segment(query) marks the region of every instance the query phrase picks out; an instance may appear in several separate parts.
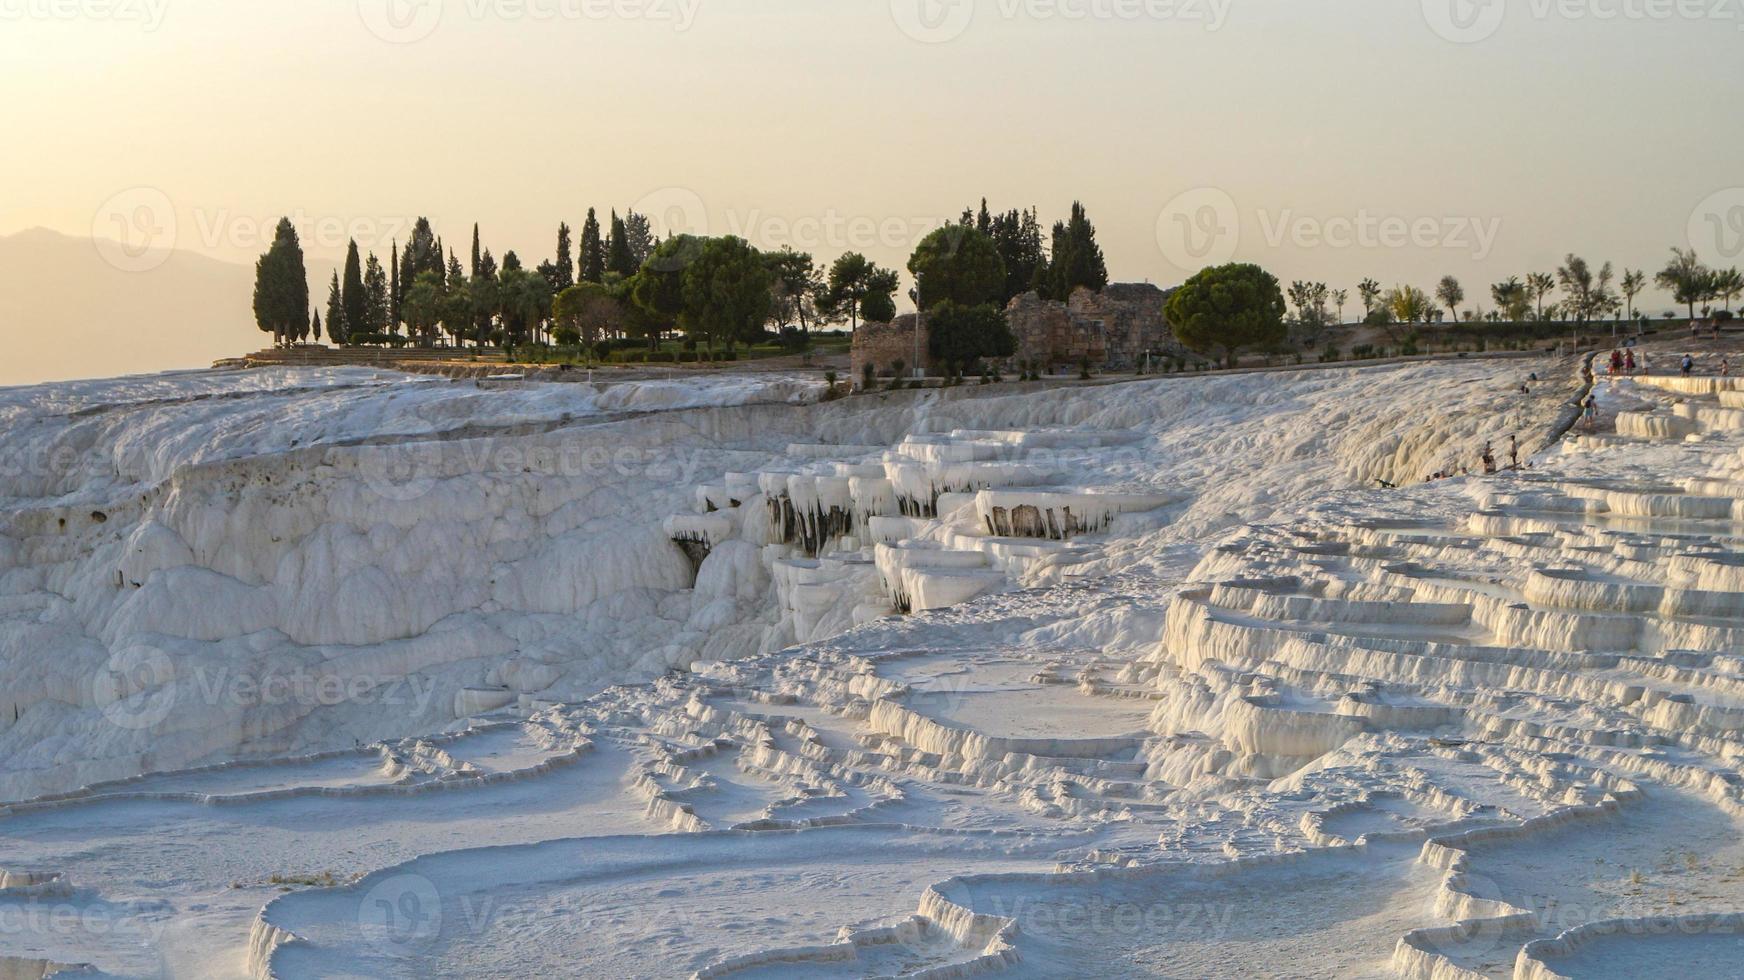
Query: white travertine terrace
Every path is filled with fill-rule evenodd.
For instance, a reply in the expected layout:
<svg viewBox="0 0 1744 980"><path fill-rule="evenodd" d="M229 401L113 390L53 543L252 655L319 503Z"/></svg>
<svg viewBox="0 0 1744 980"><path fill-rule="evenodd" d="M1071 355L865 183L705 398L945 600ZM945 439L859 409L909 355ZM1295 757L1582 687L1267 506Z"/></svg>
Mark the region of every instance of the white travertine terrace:
<svg viewBox="0 0 1744 980"><path fill-rule="evenodd" d="M11 704L0 730L0 972L35 978L75 962L118 976L534 975L731 976L1387 975L1430 978L1712 975L1737 962L1744 897L1744 548L1744 387L1720 378L1600 382L1606 430L1553 440L1578 392L1571 380L1519 396L1518 375L1572 380L1576 364L1545 359L1162 381L1068 391L900 394L806 406L754 387L697 407L644 412L604 390L597 416L542 388L499 393L330 374L249 393L199 375L145 396L93 388L94 405L13 405L2 445L83 447L74 470L16 478L0 553L0 659ZM318 678L373 680L331 704L164 697L221 664L297 664ZM1530 469L1419 484L1518 433ZM657 445L657 462L542 469L539 453ZM390 432L406 432L419 457L378 459ZM153 438L204 424L204 439L157 451ZM118 690L79 688L97 666Z"/></svg>

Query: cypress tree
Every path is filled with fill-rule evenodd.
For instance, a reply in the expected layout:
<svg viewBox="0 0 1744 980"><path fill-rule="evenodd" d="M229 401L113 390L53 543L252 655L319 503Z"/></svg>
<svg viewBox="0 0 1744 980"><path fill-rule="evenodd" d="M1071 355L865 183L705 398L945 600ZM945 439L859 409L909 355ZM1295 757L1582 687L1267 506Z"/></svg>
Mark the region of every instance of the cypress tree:
<svg viewBox="0 0 1744 980"><path fill-rule="evenodd" d="M583 282L602 282L606 268L606 257L599 223L594 209L589 207L581 236L581 270L580 277Z"/></svg>
<svg viewBox="0 0 1744 980"><path fill-rule="evenodd" d="M356 241L349 242L342 283L342 298L347 328L361 332L370 332L369 298L365 289L359 250Z"/></svg>
<svg viewBox="0 0 1744 980"><path fill-rule="evenodd" d="M407 321L405 301L417 278L417 272L414 255L413 244L409 240L407 250L399 255L397 278L397 294L399 298L391 332L397 333L399 324Z"/></svg>
<svg viewBox="0 0 1744 980"><path fill-rule="evenodd" d="M439 243L427 218L421 217L415 222L407 250L402 260L401 287L408 294L420 274L427 272L442 275L445 271L445 261L446 253L440 250Z"/></svg>
<svg viewBox="0 0 1744 980"><path fill-rule="evenodd" d="M322 326L319 311L313 311L312 316L311 329L314 341L318 343L322 337Z"/></svg>
<svg viewBox="0 0 1744 980"><path fill-rule="evenodd" d="M327 307L327 326L329 335L336 343L345 344L351 341L352 332L348 327L338 271L332 277Z"/></svg>
<svg viewBox="0 0 1744 980"><path fill-rule="evenodd" d="M1103 253L1095 239L1095 231L1081 202L1074 202L1069 223L1055 223L1053 256L1049 271L1048 281L1051 298L1064 301L1080 286L1099 291L1107 285L1108 277Z"/></svg>
<svg viewBox="0 0 1744 980"><path fill-rule="evenodd" d="M285 342L299 334L309 322L308 288L303 254L295 227L288 218L282 218L276 229L273 243L257 263L253 305L258 329L273 334L275 344Z"/></svg>
<svg viewBox="0 0 1744 980"><path fill-rule="evenodd" d="M571 230L567 224L560 222L556 260L556 276L553 289L558 292L575 285L574 272L575 268L571 244Z"/></svg>
<svg viewBox="0 0 1744 980"><path fill-rule="evenodd" d="M496 259L486 248L481 254L478 274L473 277L469 285L474 311L474 338L477 345L482 346L490 336L498 275Z"/></svg>
<svg viewBox="0 0 1744 980"><path fill-rule="evenodd" d="M608 272L614 272L626 278L637 273L637 267L630 250L625 224L614 210L612 214L610 236L607 252L606 267Z"/></svg>
<svg viewBox="0 0 1744 980"><path fill-rule="evenodd" d="M399 254L396 239L392 244L389 266L390 281L390 307L388 323L388 332L397 333L398 325L401 321L402 288L401 284Z"/></svg>
<svg viewBox="0 0 1744 980"><path fill-rule="evenodd" d="M627 244L634 266L639 270L653 251L655 244L648 218L630 209L623 217Z"/></svg>
<svg viewBox="0 0 1744 980"><path fill-rule="evenodd" d="M372 253L368 256L363 277L363 287L366 303L362 330L372 333L387 333L391 312L390 285L387 275L377 257Z"/></svg>
<svg viewBox="0 0 1744 980"><path fill-rule="evenodd" d="M469 272L470 277L476 278L480 272L482 254L480 240L479 226L475 222L472 234L472 241Z"/></svg>

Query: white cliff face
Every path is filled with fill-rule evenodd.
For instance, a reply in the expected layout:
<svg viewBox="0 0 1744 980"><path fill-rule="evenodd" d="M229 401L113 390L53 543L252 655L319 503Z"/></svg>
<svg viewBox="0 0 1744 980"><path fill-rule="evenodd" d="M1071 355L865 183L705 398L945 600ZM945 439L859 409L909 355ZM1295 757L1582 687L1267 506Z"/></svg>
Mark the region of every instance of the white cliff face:
<svg viewBox="0 0 1744 980"><path fill-rule="evenodd" d="M264 754L336 748L447 726L480 698L523 706L580 698L609 683L642 681L698 660L736 659L831 636L891 612L940 608L1024 582L1097 574L1134 560L1103 547L1111 537L1141 548L1271 514L1278 504L1324 488L1431 468L1435 454L1465 453L1480 432L1500 438L1509 420L1464 414L1456 397L1432 425L1433 451L1378 449L1331 407L1360 399L1392 430L1413 413L1391 404L1444 381L1432 371L1341 372L1138 384L1027 395L973 389L811 404L817 385L776 378L612 386L457 383L356 370L201 373L0 392L7 520L0 541L0 666L8 682L0 716L0 797L16 799L148 771ZM1466 370L1457 397L1493 399L1521 372L1505 363Z"/></svg>
<svg viewBox="0 0 1744 980"><path fill-rule="evenodd" d="M693 474L742 457L712 425L745 425L746 419L659 421L685 405L786 404L815 396L810 382L772 381L606 388L578 385L490 388L352 371L191 375L5 392L0 497L8 506L0 562L6 704L0 707L0 796L14 799L150 770L261 753L336 747L451 724L457 693L471 686L502 687L513 698L556 688L572 695L609 681L652 676L697 656L708 630L691 626L691 571L658 528L658 516L686 499ZM370 701L417 677L428 692L384 706Z"/></svg>

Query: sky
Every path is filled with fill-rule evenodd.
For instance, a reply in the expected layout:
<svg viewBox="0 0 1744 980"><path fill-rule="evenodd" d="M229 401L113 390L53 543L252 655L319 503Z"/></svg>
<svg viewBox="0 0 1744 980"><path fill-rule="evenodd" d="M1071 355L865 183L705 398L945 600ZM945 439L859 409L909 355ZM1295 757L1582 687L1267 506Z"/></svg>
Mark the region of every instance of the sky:
<svg viewBox="0 0 1744 980"><path fill-rule="evenodd" d="M350 238L383 255L421 214L463 255L475 220L488 247L533 261L553 254L559 220L578 228L587 209L637 208L671 230L740 235L765 248L800 247L826 262L849 249L900 268L919 237L985 196L994 209L1035 206L1049 224L1085 202L1116 280L1172 284L1216 260L1256 261L1284 280L1321 280L1351 290L1362 277L1432 289L1443 274L1461 277L1472 302L1487 303L1490 282L1555 267L1566 253L1652 271L1683 244L1723 267L1744 263L1744 138L1734 111L1744 93L1744 0L0 0L0 235L37 227L122 241L113 261L141 266L140 248L174 248L248 264L265 248L280 214L296 220L320 281ZM1668 297L1648 295L1649 313L1671 309Z"/></svg>

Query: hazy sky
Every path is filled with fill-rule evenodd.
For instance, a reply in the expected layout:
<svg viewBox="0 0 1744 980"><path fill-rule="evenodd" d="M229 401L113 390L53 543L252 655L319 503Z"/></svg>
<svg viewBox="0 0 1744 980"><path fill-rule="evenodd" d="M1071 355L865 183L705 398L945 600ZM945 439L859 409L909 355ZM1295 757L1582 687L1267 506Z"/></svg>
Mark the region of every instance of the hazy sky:
<svg viewBox="0 0 1744 980"><path fill-rule="evenodd" d="M296 217L313 260L331 262L350 233L380 253L421 213L463 254L475 219L493 251L550 255L559 219L578 227L587 207L637 206L706 233L739 233L766 248L792 243L827 260L850 248L899 267L924 231L986 195L995 208L1036 205L1049 223L1084 199L1117 279L1175 283L1203 263L1231 256L1262 263L1280 276L1351 286L1362 276L1429 287L1452 272L1487 306L1490 281L1552 266L1568 251L1657 270L1671 246L1692 241L1714 262L1744 263L1744 140L1735 111L1744 93L1744 0L1320 0L397 0L0 0L0 235L39 225L253 261L281 213Z"/></svg>

